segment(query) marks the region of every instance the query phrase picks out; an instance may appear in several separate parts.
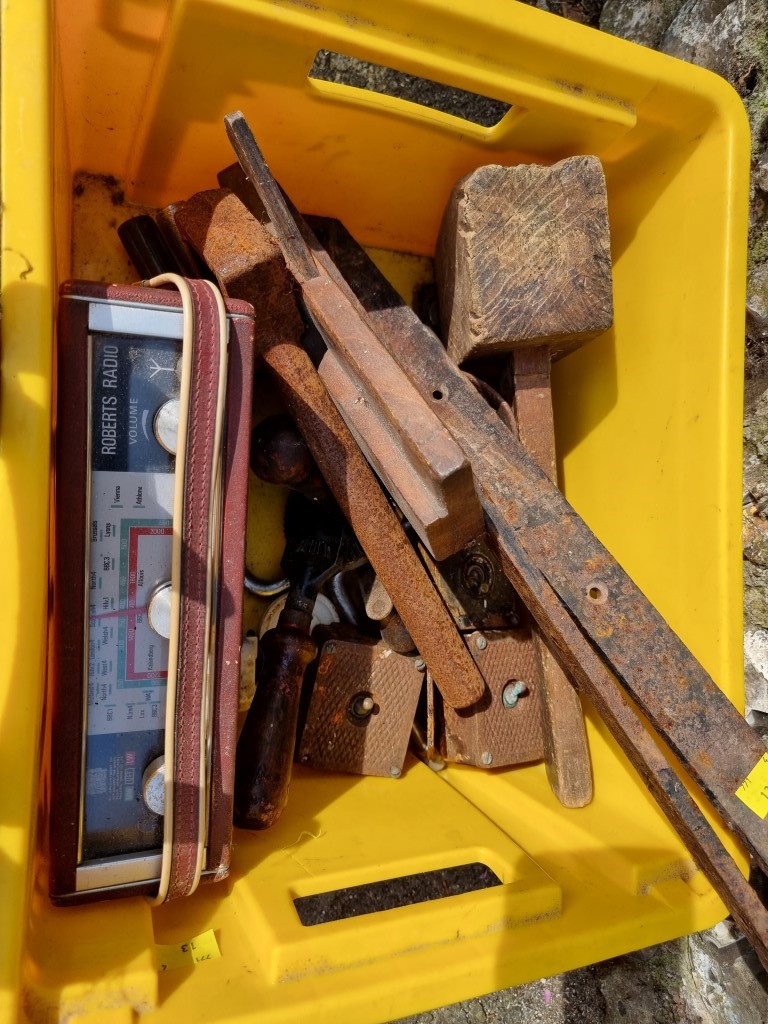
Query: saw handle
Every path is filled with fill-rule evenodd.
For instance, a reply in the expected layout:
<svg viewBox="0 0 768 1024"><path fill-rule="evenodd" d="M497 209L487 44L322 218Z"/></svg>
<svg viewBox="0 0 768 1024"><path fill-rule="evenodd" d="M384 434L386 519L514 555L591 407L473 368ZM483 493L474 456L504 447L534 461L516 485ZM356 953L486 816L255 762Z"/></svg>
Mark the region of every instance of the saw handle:
<svg viewBox="0 0 768 1024"><path fill-rule="evenodd" d="M276 822L286 805L291 778L301 691L305 671L317 655L317 646L309 635L312 609L299 611L286 605L281 614L276 627L265 634L261 643L261 651L264 659L257 680L254 699L248 713L237 745L234 796L234 822L236 826L251 830L267 829Z"/></svg>

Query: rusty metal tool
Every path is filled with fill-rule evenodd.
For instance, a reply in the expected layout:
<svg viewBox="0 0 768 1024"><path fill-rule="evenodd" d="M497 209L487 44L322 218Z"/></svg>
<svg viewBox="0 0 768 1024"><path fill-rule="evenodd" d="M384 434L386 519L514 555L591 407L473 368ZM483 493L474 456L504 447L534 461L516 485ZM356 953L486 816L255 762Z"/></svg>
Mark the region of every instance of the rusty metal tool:
<svg viewBox="0 0 768 1024"><path fill-rule="evenodd" d="M311 259L303 259L287 240L284 253L297 271L304 307L329 348L320 365L321 376L341 414L376 471L427 547L439 558L447 557L483 530L483 518L467 460L456 443L389 354L372 337L331 280L317 271ZM219 190L196 194L193 203L179 204L175 222L192 242L200 239L199 219L206 220L205 203L217 207L217 216L223 218L230 212L236 229L240 214L237 200L229 206ZM247 252L231 246L227 255L227 277L240 292L249 286L248 278L252 271ZM223 255L219 259L219 268L224 267ZM237 132L239 121L231 129Z"/></svg>
<svg viewBox="0 0 768 1024"><path fill-rule="evenodd" d="M766 752L764 744L523 448L461 374L437 338L403 302L351 236L339 230L330 256L307 231L314 256L355 297L371 328L407 372L423 396L439 389L451 393L451 402L434 399L436 411L471 460L490 533L506 573L535 618L550 647L573 680L589 698L709 880L755 948L764 965L768 966L768 913L626 697L616 685L618 681L764 870L768 865L768 838L763 821L735 796L735 791Z"/></svg>
<svg viewBox="0 0 768 1024"><path fill-rule="evenodd" d="M440 755L445 761L471 764L481 768L498 768L541 760L545 755L541 690L544 683L536 640L527 614L488 542L484 538L469 545L461 552L438 565L422 548L422 557L482 673L488 688L482 700L466 712L445 708L439 698L432 702L434 721L429 723Z"/></svg>
<svg viewBox="0 0 768 1024"><path fill-rule="evenodd" d="M287 601L275 628L265 634L261 642L262 667L257 679L254 697L237 744L235 778L234 819L239 827L256 830L271 827L280 816L288 799L302 685L306 669L317 655L317 646L309 634L316 596L322 585L334 574L344 569L357 567L365 561L365 556L338 512L328 502L321 506L293 493L286 512L286 550L281 564L292 584Z"/></svg>
<svg viewBox="0 0 768 1024"><path fill-rule="evenodd" d="M313 501L323 501L329 498L330 494L305 441L291 418L284 414L278 414L261 421L253 430L251 436L250 463L252 471L263 481L289 487Z"/></svg>
<svg viewBox="0 0 768 1024"><path fill-rule="evenodd" d="M558 483L550 378L551 356L570 350L609 328L613 321L612 284L607 194L602 166L595 156L570 157L550 167L529 164L509 167L491 165L478 168L458 181L447 203L436 250L435 265L444 340L455 363L509 353L514 386L514 409L520 441L554 483ZM585 726L579 697L541 637L538 644L543 676L540 693L545 729L547 771L554 793L566 807L581 807L592 799L592 778Z"/></svg>
<svg viewBox="0 0 768 1024"><path fill-rule="evenodd" d="M456 555L438 564L422 549L421 553L427 568L459 629L464 632L479 630L503 630L518 626L520 622L520 601L485 537L473 542Z"/></svg>
<svg viewBox="0 0 768 1024"><path fill-rule="evenodd" d="M222 193L218 204L207 204L205 216L199 218L194 234L186 230L192 246L197 247L215 273L223 293L252 302L258 319L256 332L265 364L270 368L287 409L299 427L324 478L395 605L424 660L430 667L444 700L453 707L468 707L482 697L486 685L374 474L331 399L310 358L299 342L305 331L293 297L291 280L277 242L232 194ZM237 204L237 218L233 214L231 204ZM223 201L228 205L218 216Z"/></svg>

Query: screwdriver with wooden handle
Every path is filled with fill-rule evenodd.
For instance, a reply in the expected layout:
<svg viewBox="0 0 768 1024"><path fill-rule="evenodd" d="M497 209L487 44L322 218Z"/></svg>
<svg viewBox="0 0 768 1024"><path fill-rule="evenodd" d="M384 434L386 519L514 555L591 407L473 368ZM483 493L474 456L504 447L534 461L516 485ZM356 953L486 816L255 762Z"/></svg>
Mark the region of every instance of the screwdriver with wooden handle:
<svg viewBox="0 0 768 1024"><path fill-rule="evenodd" d="M265 634L261 642L261 665L257 677L255 694L237 744L234 801L234 822L238 827L254 830L265 829L275 824L287 803L291 778L302 685L306 670L317 655L317 646L309 633L316 596L321 586L338 572L359 567L368 560L337 509L330 503L316 503L293 492L286 510L286 550L281 564L292 585L276 626Z"/></svg>

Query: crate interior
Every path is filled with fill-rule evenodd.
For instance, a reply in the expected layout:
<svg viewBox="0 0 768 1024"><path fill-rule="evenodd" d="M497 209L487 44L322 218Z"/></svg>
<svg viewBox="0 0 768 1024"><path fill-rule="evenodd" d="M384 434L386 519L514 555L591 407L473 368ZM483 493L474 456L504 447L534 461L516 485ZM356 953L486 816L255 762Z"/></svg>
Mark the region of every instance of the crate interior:
<svg viewBox="0 0 768 1024"><path fill-rule="evenodd" d="M88 0L77 6L55 4L53 81L55 281L75 276L132 281L113 230L124 217L214 186L216 172L232 160L221 123L224 113L240 107L251 120L272 169L301 210L340 218L375 255L403 292L428 269L443 205L456 179L481 163L549 162L575 153L595 153L604 161L610 200L616 319L614 329L557 364L554 379L560 473L567 496L734 700L740 700L738 519L728 511L738 487L740 341L726 257L741 230L727 191L740 141L725 92L707 75L516 5L484 11L457 1L437 23L427 5L352 6L254 2L165 3L141 0L108 6ZM399 781L319 773L297 766L288 810L275 828L259 836L236 832L232 877L155 912L140 899L55 911L46 898L44 854L37 857L22 971L23 1003L30 1020L83 1019L107 1010L163 1020L379 1021L600 959L712 924L723 909L593 711L586 706L596 797L587 809L566 812L555 802L542 765L489 773L454 766L438 774L412 757ZM487 95L511 106L498 125L487 129L410 103L306 77L318 52L325 48ZM399 877L478 863L487 866L503 884L346 919L302 926L293 899ZM279 557L280 499L251 481L249 558L253 569L270 576ZM213 928L222 956L209 964L158 974L153 946L184 941ZM274 408L262 374L256 376L255 417ZM249 604L246 625L255 623L259 609Z"/></svg>

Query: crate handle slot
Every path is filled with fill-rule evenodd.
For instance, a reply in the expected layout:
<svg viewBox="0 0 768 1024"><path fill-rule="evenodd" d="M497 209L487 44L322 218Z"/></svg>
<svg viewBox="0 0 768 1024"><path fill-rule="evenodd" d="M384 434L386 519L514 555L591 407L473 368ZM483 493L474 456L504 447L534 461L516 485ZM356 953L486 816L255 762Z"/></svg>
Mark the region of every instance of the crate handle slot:
<svg viewBox="0 0 768 1024"><path fill-rule="evenodd" d="M431 901L500 886L503 882L491 868L479 861L453 867L402 876L382 881L306 896L294 898L293 902L302 925L311 926Z"/></svg>
<svg viewBox="0 0 768 1024"><path fill-rule="evenodd" d="M391 67L370 62L337 52L322 49L317 52L308 75L309 80L331 83L349 88L385 95L459 118L484 128L491 128L499 124L511 108L510 104L493 98L397 70Z"/></svg>

